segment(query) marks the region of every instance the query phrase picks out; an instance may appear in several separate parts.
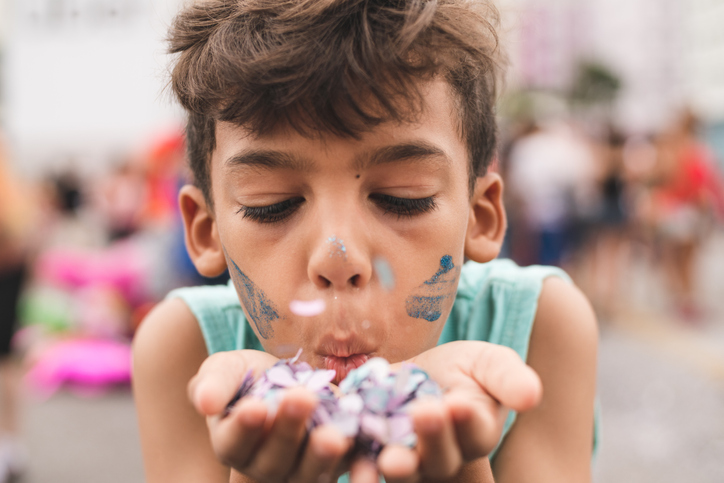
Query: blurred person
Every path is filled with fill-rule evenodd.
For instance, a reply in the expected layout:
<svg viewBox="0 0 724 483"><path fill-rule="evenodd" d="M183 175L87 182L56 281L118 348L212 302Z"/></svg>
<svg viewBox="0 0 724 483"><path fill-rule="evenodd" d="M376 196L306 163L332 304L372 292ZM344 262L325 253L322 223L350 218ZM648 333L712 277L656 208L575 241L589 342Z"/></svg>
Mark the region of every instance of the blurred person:
<svg viewBox="0 0 724 483"><path fill-rule="evenodd" d="M724 190L712 151L697 135L699 121L691 111L686 109L660 137L658 144L657 181L652 193L652 221L661 244L664 266L676 307L684 321L696 322L704 315L696 299L694 267L701 244L711 228L713 217L717 216L722 220L724 213Z"/></svg>
<svg viewBox="0 0 724 483"><path fill-rule="evenodd" d="M598 200L587 238L581 262L585 265L580 276L586 280L582 283L586 292L600 315L608 317L617 309L619 294L618 290L621 280L621 269L625 262L629 244L628 223L630 210L628 200L626 165L624 163L624 148L627 138L615 128L609 127L604 141L597 151L599 165L597 179Z"/></svg>
<svg viewBox="0 0 724 483"><path fill-rule="evenodd" d="M505 240L501 255L514 260L522 266L535 264L538 256L531 242L533 234L525 218L524 203L517 194L515 190L506 189L504 193L504 199L508 224ZM507 181L509 177L511 152L520 140L538 131L539 127L532 119L524 118L515 121L505 128L501 129L502 136L499 154L499 167L501 175Z"/></svg>
<svg viewBox="0 0 724 483"><path fill-rule="evenodd" d="M155 140L148 154L146 165L146 200L143 212L144 223L149 226L160 226L167 227L174 222L178 215L177 199L179 187L186 181L185 170L185 138L183 132L172 132Z"/></svg>
<svg viewBox="0 0 724 483"><path fill-rule="evenodd" d="M4 482L24 471L25 461L24 451L20 441L19 401L21 392L21 375L19 362L14 356L12 348L12 340L17 327L18 311L18 304L29 266L31 238L34 214L30 198L30 192L13 173L3 146L0 143L0 482Z"/></svg>
<svg viewBox="0 0 724 483"><path fill-rule="evenodd" d="M533 125L511 146L506 173L510 191L522 216L521 220L526 226L524 230L533 257L532 262L536 264L561 266L575 247L575 240L580 236L574 231L576 218L592 204L591 196L594 176L594 158L589 146L567 123L558 121L540 125Z"/></svg>
<svg viewBox="0 0 724 483"><path fill-rule="evenodd" d="M109 240L112 242L126 238L137 232L141 226L142 215L147 195L147 190L142 169L132 160L124 160L101 182L98 197L98 207L106 220Z"/></svg>

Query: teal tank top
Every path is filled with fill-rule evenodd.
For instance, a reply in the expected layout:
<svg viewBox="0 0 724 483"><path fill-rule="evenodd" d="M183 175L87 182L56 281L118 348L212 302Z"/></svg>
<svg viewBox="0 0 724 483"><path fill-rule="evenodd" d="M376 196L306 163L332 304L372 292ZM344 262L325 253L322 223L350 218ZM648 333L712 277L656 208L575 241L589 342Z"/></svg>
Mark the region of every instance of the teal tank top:
<svg viewBox="0 0 724 483"><path fill-rule="evenodd" d="M555 276L571 282L567 274L559 268L546 266L520 267L510 260L498 259L482 264L469 261L463 265L454 305L442 331L438 344L461 340L485 341L509 347L516 351L523 360L527 360L528 348L539 297L545 278ZM264 350L261 344L246 320L233 284L226 285L182 288L169 293L168 298L175 297L180 298L187 304L198 321L209 353L241 349ZM516 420L516 412L510 411L504 426L502 441ZM347 483L346 475L339 479L338 483ZM490 456L491 461L497 452L497 446Z"/></svg>

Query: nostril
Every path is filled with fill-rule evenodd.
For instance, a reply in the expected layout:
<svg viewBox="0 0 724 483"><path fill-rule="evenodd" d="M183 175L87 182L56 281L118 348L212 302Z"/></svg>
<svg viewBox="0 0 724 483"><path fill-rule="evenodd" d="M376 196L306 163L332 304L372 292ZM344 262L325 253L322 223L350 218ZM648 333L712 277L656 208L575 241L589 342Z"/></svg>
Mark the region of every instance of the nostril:
<svg viewBox="0 0 724 483"><path fill-rule="evenodd" d="M352 276L349 280L352 286L354 287L358 287L359 280L360 278L359 274Z"/></svg>
<svg viewBox="0 0 724 483"><path fill-rule="evenodd" d="M331 281L326 278L325 277L320 275L318 278L319 280L319 284L324 288L328 288L330 285L331 287Z"/></svg>

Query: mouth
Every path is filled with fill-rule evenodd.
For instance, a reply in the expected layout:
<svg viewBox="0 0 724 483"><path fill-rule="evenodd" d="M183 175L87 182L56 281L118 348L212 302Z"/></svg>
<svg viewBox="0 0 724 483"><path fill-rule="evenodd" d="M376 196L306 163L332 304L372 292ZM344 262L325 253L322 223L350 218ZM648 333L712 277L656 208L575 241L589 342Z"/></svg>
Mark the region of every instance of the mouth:
<svg viewBox="0 0 724 483"><path fill-rule="evenodd" d="M369 355L360 353L342 357L333 355L328 355L324 357L324 365L329 370L333 370L337 373L332 383L338 384L353 370L361 366L369 359Z"/></svg>

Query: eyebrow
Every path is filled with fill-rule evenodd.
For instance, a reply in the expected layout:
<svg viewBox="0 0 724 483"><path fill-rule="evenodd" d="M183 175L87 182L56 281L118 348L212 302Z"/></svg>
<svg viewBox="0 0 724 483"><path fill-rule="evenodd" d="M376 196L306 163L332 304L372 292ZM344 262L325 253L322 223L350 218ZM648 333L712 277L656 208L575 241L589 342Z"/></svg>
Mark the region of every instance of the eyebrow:
<svg viewBox="0 0 724 483"><path fill-rule="evenodd" d="M386 146L370 152L362 153L354 158L354 170L362 171L371 167L391 163L412 160L424 160L441 159L448 164L452 161L443 150L432 144L424 141L415 141ZM285 152L273 150L263 150L251 149L233 155L226 160L225 164L230 167L247 167L266 170L283 169L302 171L311 171L314 164L307 159Z"/></svg>
<svg viewBox="0 0 724 483"><path fill-rule="evenodd" d="M302 171L307 171L311 169L311 163L306 159L286 152L271 150L246 150L231 156L225 161L225 165L232 167L240 167L244 166L254 168L267 170L280 169L286 169Z"/></svg>
<svg viewBox="0 0 724 483"><path fill-rule="evenodd" d="M379 165L410 160L443 159L448 165L451 161L450 158L443 150L432 144L424 141L414 141L383 147L372 152L361 155L356 158L354 165L356 170L362 170Z"/></svg>

